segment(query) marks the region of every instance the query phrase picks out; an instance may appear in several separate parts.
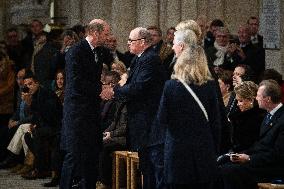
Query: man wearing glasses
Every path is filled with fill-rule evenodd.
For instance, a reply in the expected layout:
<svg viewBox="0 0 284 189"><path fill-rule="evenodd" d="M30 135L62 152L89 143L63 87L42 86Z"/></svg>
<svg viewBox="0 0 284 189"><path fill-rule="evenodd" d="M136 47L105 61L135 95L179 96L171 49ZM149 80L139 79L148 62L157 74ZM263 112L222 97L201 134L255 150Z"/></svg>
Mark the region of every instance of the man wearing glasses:
<svg viewBox="0 0 284 189"><path fill-rule="evenodd" d="M117 86L103 90L100 96L104 99L110 98L113 96L117 99L126 101L126 103L128 114L128 124L127 122L128 132L127 139L130 150L134 151L138 151L140 167L143 175L143 188L155 188L154 184L153 175L149 168L149 153L146 148L150 134L150 130L154 120L158 106L164 83L164 79L165 77L163 68L159 56L151 46L152 42L152 38L150 32L145 28L138 27L130 32L128 43L130 52L136 55L133 59L130 68L128 79L125 85L121 87Z"/></svg>

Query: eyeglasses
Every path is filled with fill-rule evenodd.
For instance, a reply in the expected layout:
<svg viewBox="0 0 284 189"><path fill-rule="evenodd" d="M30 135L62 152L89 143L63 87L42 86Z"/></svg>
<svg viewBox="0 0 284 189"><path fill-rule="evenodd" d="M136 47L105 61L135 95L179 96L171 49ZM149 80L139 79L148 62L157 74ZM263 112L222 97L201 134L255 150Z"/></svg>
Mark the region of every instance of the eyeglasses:
<svg viewBox="0 0 284 189"><path fill-rule="evenodd" d="M131 43L131 42L141 40L146 38L140 38L138 39L128 39L128 42Z"/></svg>

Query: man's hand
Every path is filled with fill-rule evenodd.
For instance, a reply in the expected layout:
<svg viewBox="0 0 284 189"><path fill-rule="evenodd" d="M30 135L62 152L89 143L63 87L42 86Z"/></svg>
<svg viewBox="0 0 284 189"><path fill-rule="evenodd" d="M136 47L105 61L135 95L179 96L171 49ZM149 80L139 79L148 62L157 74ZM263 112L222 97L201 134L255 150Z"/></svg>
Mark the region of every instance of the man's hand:
<svg viewBox="0 0 284 189"><path fill-rule="evenodd" d="M104 136L103 139L104 142L110 140L111 139L110 132L104 132L103 135Z"/></svg>
<svg viewBox="0 0 284 189"><path fill-rule="evenodd" d="M10 120L8 124L8 128L10 129L16 126L17 126L18 122L19 121Z"/></svg>
<svg viewBox="0 0 284 189"><path fill-rule="evenodd" d="M245 154L232 154L230 155L230 159L232 162L239 163L245 163L249 161L250 161L250 159L249 155Z"/></svg>
<svg viewBox="0 0 284 189"><path fill-rule="evenodd" d="M102 91L100 95L100 96L102 99L103 100L109 100L113 98L114 96L114 94L113 87L109 85L110 86L104 86Z"/></svg>

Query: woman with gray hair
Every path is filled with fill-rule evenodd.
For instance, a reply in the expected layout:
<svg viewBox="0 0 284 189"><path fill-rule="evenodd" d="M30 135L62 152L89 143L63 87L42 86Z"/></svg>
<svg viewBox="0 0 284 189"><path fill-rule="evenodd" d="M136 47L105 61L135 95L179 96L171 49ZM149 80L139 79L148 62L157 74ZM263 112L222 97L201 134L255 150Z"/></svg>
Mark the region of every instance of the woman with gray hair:
<svg viewBox="0 0 284 189"><path fill-rule="evenodd" d="M195 31L190 29L181 28L181 29L176 31L173 43L173 47L172 48L174 51L175 55L172 61L169 66L168 71L168 77L170 80L170 77L173 72L173 68L176 63L177 58L178 58L182 51L191 45L197 45L198 41L198 39L197 35Z"/></svg>
<svg viewBox="0 0 284 189"><path fill-rule="evenodd" d="M185 188L195 188L210 189L217 177L217 171L216 158L220 139L221 120L218 102L218 95L216 91L216 82L212 77L207 65L206 57L203 48L195 44L191 44L179 54L176 65L174 67L174 73L171 80L167 81L164 88L157 116L157 127L163 129L165 137L164 148L164 170L165 176L164 181L168 189Z"/></svg>

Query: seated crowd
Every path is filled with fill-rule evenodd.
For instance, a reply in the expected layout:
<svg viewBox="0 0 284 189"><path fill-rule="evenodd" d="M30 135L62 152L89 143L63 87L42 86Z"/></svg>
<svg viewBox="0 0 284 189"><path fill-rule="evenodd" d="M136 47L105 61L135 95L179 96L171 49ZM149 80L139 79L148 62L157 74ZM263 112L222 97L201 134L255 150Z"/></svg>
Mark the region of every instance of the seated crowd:
<svg viewBox="0 0 284 189"><path fill-rule="evenodd" d="M161 29L156 26L151 26L147 28L152 38L151 46L161 59L162 68L165 72L166 81L178 75L177 65L196 57L192 55L188 60L184 60L185 54L191 49L188 56L200 47L198 56L205 56L207 67L210 73L207 79L215 81L217 87L213 90L219 103L218 107L221 124L220 133L221 138L216 150L216 162L220 176L216 181L217 188L234 189L256 188L257 182L271 182L275 180L284 179L284 112L282 102L284 103L282 75L274 69L265 69L265 51L262 46L262 38L255 27L258 22L258 17L249 17L247 24L240 25L237 36L232 35L222 21L218 19L212 21L207 29L198 25L200 21L187 20L174 27L169 28L164 41ZM60 150L60 134L62 123L64 100L65 72L65 55L72 46L85 37L85 27L78 25L61 32L60 36L55 36L43 31L43 24L38 20L33 20L29 31L24 39L20 40L19 33L16 28L8 29L6 35L6 41L1 42L0 53L0 169L9 169L12 173L21 175L25 179L34 179L51 177L51 182L44 183L44 187L53 187L59 184L62 165L65 154ZM130 146L127 110L126 101L113 98L102 100L100 108L101 129L103 137L103 147L100 154L98 183L97 188L111 188L112 182L112 152L122 150L132 150ZM124 53L117 50L117 38L111 34L100 51L104 59L104 65L101 76L102 90L117 86L123 86L127 82L129 70L133 69L131 60L136 56L128 51ZM166 82L161 104L165 106L164 102L171 83ZM157 175L156 181L157 189L160 182L171 183L163 176ZM170 186L174 188L183 187L185 183L173 183L181 185ZM163 115L160 108L158 117ZM165 145L163 140L159 145Z"/></svg>

